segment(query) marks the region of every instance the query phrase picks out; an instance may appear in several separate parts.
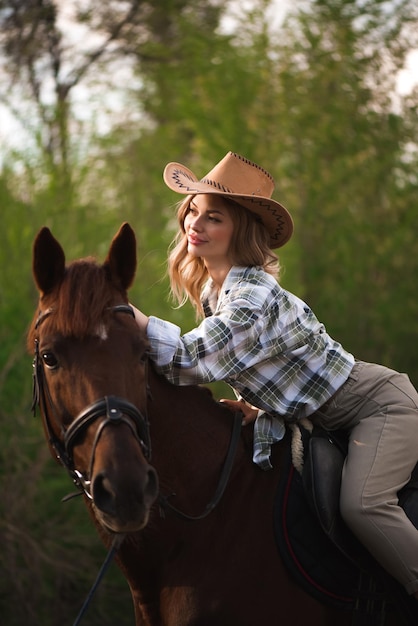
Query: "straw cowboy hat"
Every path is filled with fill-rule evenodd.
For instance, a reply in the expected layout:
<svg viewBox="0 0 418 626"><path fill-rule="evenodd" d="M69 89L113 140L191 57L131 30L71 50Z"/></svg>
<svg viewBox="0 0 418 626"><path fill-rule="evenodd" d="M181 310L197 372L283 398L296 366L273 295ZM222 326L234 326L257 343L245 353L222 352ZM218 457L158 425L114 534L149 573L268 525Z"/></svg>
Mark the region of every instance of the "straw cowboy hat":
<svg viewBox="0 0 418 626"><path fill-rule="evenodd" d="M293 230L293 222L291 216L284 206L271 198L274 188L274 181L270 174L264 169L247 159L233 152L229 152L205 177L200 180L185 166L174 162L168 163L164 171L163 177L167 186L174 191L185 195L208 194L217 194L231 199L257 215L269 231L271 248L277 248L283 246L291 237Z"/></svg>

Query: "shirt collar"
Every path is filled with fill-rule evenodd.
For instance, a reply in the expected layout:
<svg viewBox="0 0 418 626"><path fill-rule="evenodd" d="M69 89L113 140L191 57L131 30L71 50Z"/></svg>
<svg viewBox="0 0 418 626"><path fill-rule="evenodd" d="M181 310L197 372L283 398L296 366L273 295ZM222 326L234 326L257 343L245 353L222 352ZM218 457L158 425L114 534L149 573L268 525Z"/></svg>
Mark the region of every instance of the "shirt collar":
<svg viewBox="0 0 418 626"><path fill-rule="evenodd" d="M232 286L236 285L247 273L253 269L252 267L233 266L228 273L219 292L215 286L212 279L209 278L203 289L201 299L203 308L206 316L213 314L217 307L219 302L221 302L224 296L228 294Z"/></svg>

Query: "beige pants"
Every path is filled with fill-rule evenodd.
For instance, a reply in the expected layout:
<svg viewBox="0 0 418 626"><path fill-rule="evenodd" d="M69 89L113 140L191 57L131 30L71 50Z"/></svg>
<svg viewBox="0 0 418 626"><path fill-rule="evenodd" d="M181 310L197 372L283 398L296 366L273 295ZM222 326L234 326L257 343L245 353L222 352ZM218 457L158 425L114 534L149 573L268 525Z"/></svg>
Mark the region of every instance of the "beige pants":
<svg viewBox="0 0 418 626"><path fill-rule="evenodd" d="M312 421L329 430L350 429L349 449L343 472L340 504L342 516L349 527L380 564L412 594L418 591L418 531L398 505L397 492L409 481L411 472L418 460L418 395L407 376L378 365L361 362L356 362L349 379L327 404L312 417Z"/></svg>

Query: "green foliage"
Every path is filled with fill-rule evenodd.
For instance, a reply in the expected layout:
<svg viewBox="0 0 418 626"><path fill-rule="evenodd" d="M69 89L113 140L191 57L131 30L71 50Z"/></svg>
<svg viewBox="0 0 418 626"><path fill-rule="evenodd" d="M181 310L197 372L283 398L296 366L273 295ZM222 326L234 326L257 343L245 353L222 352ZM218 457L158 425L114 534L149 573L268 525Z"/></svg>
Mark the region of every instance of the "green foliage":
<svg viewBox="0 0 418 626"><path fill-rule="evenodd" d="M1 455L2 481L2 497L0 505L0 538L2 549L0 560L0 610L3 625L32 624L36 626L57 626L61 624L72 623L91 587L105 557L106 553L87 515L81 497L62 504L59 500L71 490L71 483L61 467L53 463L46 448L44 438L39 434L39 421L36 435L25 423L9 437ZM133 613L129 590L116 565L112 566L92 602L86 623L99 626L112 626L116 623L127 626L133 624Z"/></svg>

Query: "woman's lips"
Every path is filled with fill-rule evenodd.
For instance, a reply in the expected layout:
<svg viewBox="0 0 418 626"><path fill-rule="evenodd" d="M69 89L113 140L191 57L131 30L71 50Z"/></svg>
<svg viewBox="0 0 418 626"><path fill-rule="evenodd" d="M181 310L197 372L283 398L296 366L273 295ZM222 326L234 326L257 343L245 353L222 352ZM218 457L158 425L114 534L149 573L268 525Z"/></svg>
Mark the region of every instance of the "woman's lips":
<svg viewBox="0 0 418 626"><path fill-rule="evenodd" d="M200 245L205 243L207 242L196 237L190 236L189 235L188 240L189 244L196 245Z"/></svg>

